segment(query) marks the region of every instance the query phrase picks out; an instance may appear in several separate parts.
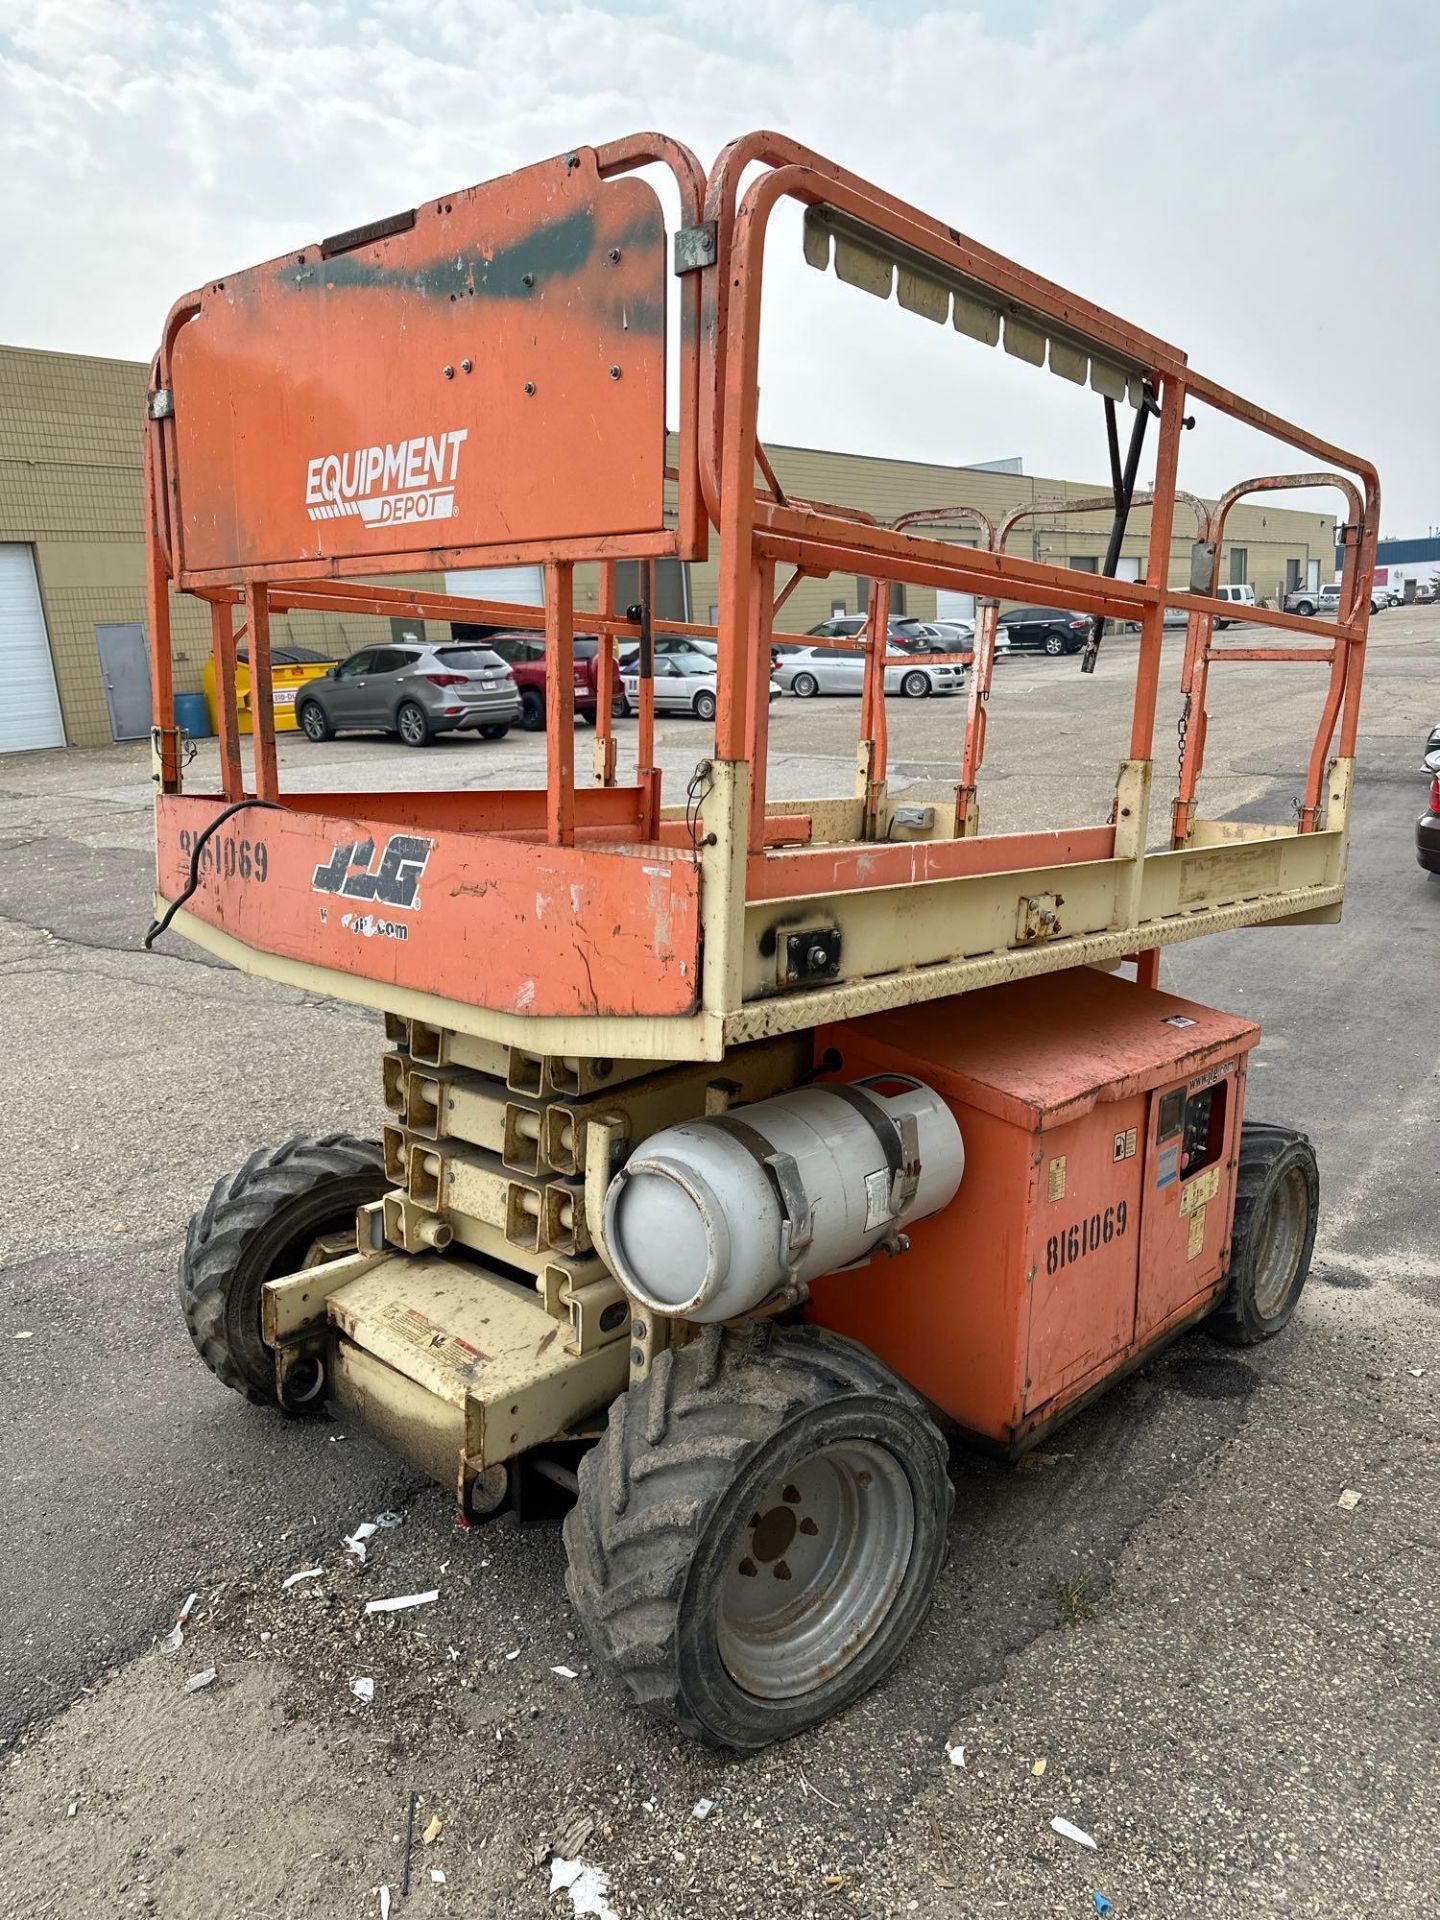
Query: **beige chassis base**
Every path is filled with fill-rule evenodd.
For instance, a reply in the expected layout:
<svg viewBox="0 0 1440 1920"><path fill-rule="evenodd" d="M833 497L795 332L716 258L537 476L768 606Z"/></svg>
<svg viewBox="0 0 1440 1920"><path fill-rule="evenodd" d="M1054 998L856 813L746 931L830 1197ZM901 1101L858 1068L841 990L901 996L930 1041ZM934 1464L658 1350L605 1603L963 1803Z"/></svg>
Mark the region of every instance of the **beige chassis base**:
<svg viewBox="0 0 1440 1920"><path fill-rule="evenodd" d="M648 1370L655 1351L684 1332L635 1315L604 1260L601 1209L611 1173L630 1145L663 1126L794 1087L810 1066L810 1036L785 1036L734 1051L721 1070L699 1063L660 1069L614 1062L603 1085L585 1063L505 1047L391 1015L382 1084L393 1121L385 1130L386 1167L395 1187L358 1213L357 1250L267 1283L262 1296L262 1333L276 1356L279 1397L293 1405L292 1386L322 1367L325 1395L473 1510L476 1481L531 1449L568 1435Z"/></svg>

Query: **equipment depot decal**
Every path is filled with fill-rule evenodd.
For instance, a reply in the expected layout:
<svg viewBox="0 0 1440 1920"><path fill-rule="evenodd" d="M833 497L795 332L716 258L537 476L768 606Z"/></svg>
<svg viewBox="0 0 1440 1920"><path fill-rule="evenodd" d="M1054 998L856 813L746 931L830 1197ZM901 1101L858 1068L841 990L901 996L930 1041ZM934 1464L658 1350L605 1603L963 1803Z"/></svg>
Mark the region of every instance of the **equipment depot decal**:
<svg viewBox="0 0 1440 1920"><path fill-rule="evenodd" d="M309 460L306 473L306 504L312 522L357 514L368 527L453 518L461 452L469 431L463 428L432 436L419 436L400 442L364 447L345 453L326 453Z"/></svg>
<svg viewBox="0 0 1440 1920"><path fill-rule="evenodd" d="M390 836L377 860L374 840L337 843L328 860L316 866L311 883L316 892L412 912L420 907L419 885L435 843L426 838L400 833ZM407 925L370 913L347 912L341 915L340 926L365 939L378 936L403 942L410 938ZM328 907L320 908L322 924L330 917Z"/></svg>

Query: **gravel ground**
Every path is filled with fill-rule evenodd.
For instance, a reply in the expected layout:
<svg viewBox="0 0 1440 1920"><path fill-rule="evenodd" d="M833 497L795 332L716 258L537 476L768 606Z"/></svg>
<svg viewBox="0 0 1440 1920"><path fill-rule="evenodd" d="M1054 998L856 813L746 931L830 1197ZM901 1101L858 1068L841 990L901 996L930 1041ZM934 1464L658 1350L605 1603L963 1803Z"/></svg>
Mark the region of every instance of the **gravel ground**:
<svg viewBox="0 0 1440 1920"><path fill-rule="evenodd" d="M1307 1126L1320 1151L1325 1206L1313 1283L1286 1337L1242 1356L1190 1335L1075 1420L1021 1470L956 1451L952 1548L931 1622L892 1681L837 1721L749 1761L704 1752L635 1717L590 1662L564 1599L556 1524L460 1529L448 1501L342 1422L288 1423L225 1394L191 1355L170 1292L180 1235L213 1178L260 1143L298 1130L378 1125L377 1021L202 962L178 943L141 955L149 881L148 767L139 749L16 757L0 763L0 999L16 1068L0 1136L21 1202L0 1226L0 1438L11 1490L0 1582L0 1915L339 1918L393 1913L568 1917L570 1896L550 1893L549 1848L575 1849L604 1873L620 1920L723 1915L1085 1917L1105 1898L1117 1916L1430 1915L1440 1875L1436 1569L1440 1263L1434 1245L1439 893L1413 864L1418 738L1433 721L1436 617L1420 609L1376 619L1346 919L1338 929L1262 929L1169 951L1162 984L1260 1019L1251 1112ZM996 828L1096 814L1120 753L1132 643L1118 642L1089 682L1068 662L1004 662L993 706L986 820ZM1280 819L1303 766L1311 705L1291 699L1295 670L1252 668L1217 690L1208 805ZM536 743L520 735L414 753L371 741L284 745L285 778L307 786L475 785L536 778ZM853 775L853 704L785 702L775 714L775 793L843 793ZM953 703L893 704L896 785L938 793L960 720ZM660 723L662 760L676 787L703 748L703 728L675 719ZM427 1606L367 1617L365 1600L436 1589ZM391 1511L362 1566L344 1536ZM1050 1829L1057 1816L1095 1837L1093 1852ZM163 1639L193 1591L178 1651Z"/></svg>

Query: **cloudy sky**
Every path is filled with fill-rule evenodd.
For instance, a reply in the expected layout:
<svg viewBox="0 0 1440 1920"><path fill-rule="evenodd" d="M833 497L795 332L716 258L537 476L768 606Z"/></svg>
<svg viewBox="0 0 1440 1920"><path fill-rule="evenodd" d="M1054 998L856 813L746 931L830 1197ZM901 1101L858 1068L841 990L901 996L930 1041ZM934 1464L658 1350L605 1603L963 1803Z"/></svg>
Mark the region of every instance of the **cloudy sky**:
<svg viewBox="0 0 1440 1920"><path fill-rule="evenodd" d="M1385 490L1384 532L1411 535L1440 522L1440 12L1431 0L1000 0L948 7L919 0L548 0L227 0L0 0L0 178L5 184L0 342L145 358L172 298L209 277L560 150L653 125L685 139L707 164L728 137L758 125L784 130L993 246L1179 345L1203 372L1379 463ZM1028 472L1100 477L1106 466L1097 400L812 273L799 262L798 226L775 230L761 428L773 440L964 462L1021 454ZM1272 450L1204 416L1186 439L1181 481L1202 492L1286 462Z"/></svg>

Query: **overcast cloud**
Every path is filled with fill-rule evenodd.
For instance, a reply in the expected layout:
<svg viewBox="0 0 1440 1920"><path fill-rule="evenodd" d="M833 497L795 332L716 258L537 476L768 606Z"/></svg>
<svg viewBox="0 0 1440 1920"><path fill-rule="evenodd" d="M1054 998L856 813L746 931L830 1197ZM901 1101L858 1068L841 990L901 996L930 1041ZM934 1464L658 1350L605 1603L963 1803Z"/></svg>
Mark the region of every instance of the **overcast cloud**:
<svg viewBox="0 0 1440 1920"><path fill-rule="evenodd" d="M1408 535L1439 522L1440 40L1436 7L1416 0L1155 0L1155 4L1030 0L966 7L791 0L598 0L587 6L496 0L193 4L178 0L0 0L0 178L4 183L0 341L105 355L147 357L176 294L289 247L570 147L653 125L688 141L707 165L727 138L757 125L786 131L1017 259L1177 343L1206 374L1378 462L1385 491L1384 531ZM761 426L775 440L958 461L1022 454L1028 471L1099 477L1105 468L1097 401L805 270L795 229L777 229ZM1274 453L1205 419L1187 439L1181 481L1203 492L1278 463Z"/></svg>

